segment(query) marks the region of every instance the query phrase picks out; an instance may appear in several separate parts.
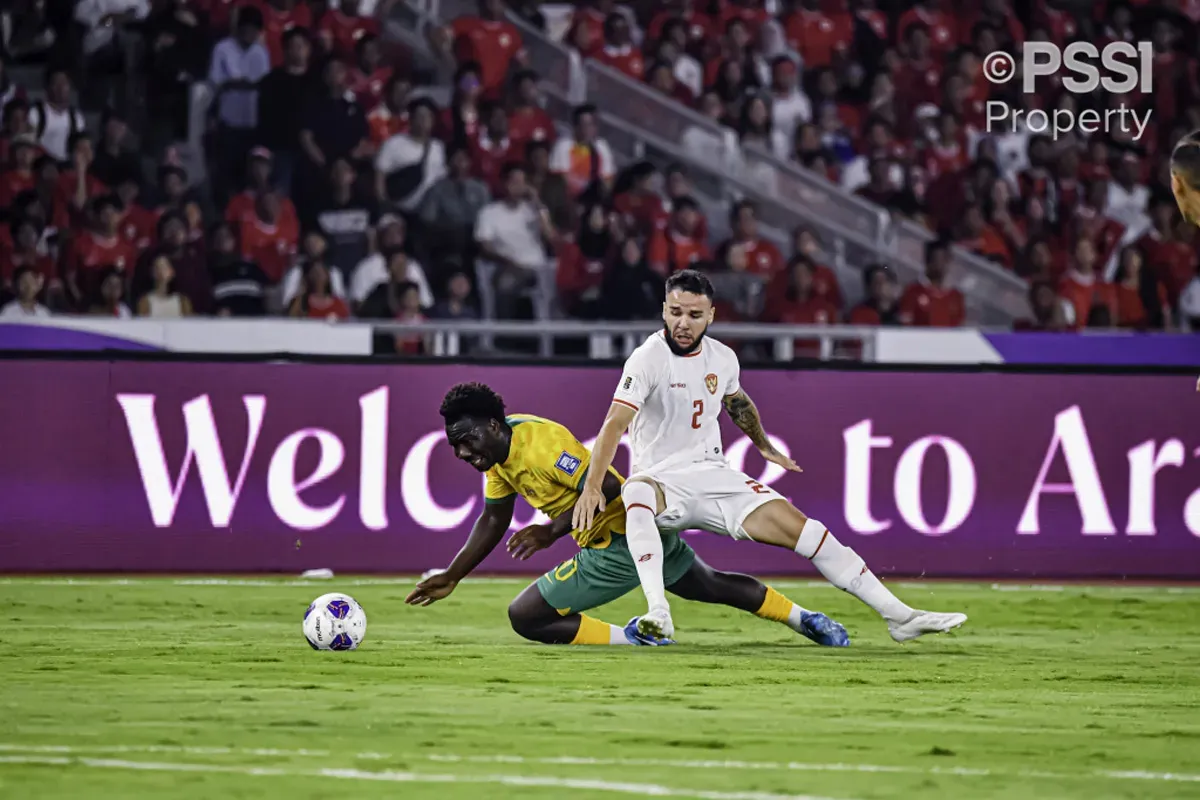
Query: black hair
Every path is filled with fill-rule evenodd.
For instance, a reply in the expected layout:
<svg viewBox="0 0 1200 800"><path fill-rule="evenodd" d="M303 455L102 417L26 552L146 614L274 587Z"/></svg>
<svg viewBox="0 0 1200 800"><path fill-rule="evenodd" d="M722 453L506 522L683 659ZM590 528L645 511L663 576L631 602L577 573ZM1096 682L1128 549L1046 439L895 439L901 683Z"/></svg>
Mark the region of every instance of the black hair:
<svg viewBox="0 0 1200 800"><path fill-rule="evenodd" d="M1179 176L1189 188L1200 188L1200 130L1191 132L1177 143L1171 154L1171 171Z"/></svg>
<svg viewBox="0 0 1200 800"><path fill-rule="evenodd" d="M307 28L300 26L295 26L285 30L282 36L282 42L285 47L289 45L291 41L300 37L311 44L312 38Z"/></svg>
<svg viewBox="0 0 1200 800"><path fill-rule="evenodd" d="M447 426L466 418L472 418L505 421L505 406L501 397L487 385L477 382L468 382L455 385L446 393L439 410Z"/></svg>
<svg viewBox="0 0 1200 800"><path fill-rule="evenodd" d="M23 276L28 273L33 274L37 274L34 268L30 266L25 265L16 267L11 276L11 284L15 293Z"/></svg>
<svg viewBox="0 0 1200 800"><path fill-rule="evenodd" d="M699 212L699 205L695 199L689 195L686 195L676 198L672 202L673 212L677 212L689 209Z"/></svg>
<svg viewBox="0 0 1200 800"><path fill-rule="evenodd" d="M255 6L251 5L241 5L236 10L236 30L249 26L261 31L264 27L264 18L261 10Z"/></svg>
<svg viewBox="0 0 1200 800"><path fill-rule="evenodd" d="M433 100L426 96L421 96L410 100L408 107L408 111L410 115L414 115L417 110L423 107L429 110L431 114L435 117L435 122L439 110L437 105Z"/></svg>
<svg viewBox="0 0 1200 800"><path fill-rule="evenodd" d="M81 142L86 141L91 142L91 137L86 131L79 131L69 135L67 146L67 152L72 153L77 145Z"/></svg>
<svg viewBox="0 0 1200 800"><path fill-rule="evenodd" d="M110 193L99 196L93 202L93 211L98 215L106 208L110 208L119 213L123 211L123 204L118 196Z"/></svg>
<svg viewBox="0 0 1200 800"><path fill-rule="evenodd" d="M572 114L572 120L573 124L578 124L584 115L597 115L598 111L597 107L591 103L580 105L574 108Z"/></svg>
<svg viewBox="0 0 1200 800"><path fill-rule="evenodd" d="M757 204L752 201L747 199L743 199L732 205L730 212L730 224L731 226L736 224L741 214L745 210L750 210L757 218L758 211Z"/></svg>
<svg viewBox="0 0 1200 800"><path fill-rule="evenodd" d="M502 166L500 174L501 180L506 182L512 174L518 171L525 172L526 168L525 164L517 161L508 161Z"/></svg>
<svg viewBox="0 0 1200 800"><path fill-rule="evenodd" d="M936 239L926 243L925 248L925 259L927 263L931 260L936 253L940 252L944 252L948 253L950 248L950 243L944 239Z"/></svg>
<svg viewBox="0 0 1200 800"><path fill-rule="evenodd" d="M673 291L679 291L706 296L711 302L715 295L715 289L710 279L701 272L693 269L686 269L672 274L666 281L665 288L667 295Z"/></svg>
<svg viewBox="0 0 1200 800"><path fill-rule="evenodd" d="M527 159L529 159L535 151L542 150L549 152L551 148L549 142L542 140L531 140L526 144L525 153Z"/></svg>

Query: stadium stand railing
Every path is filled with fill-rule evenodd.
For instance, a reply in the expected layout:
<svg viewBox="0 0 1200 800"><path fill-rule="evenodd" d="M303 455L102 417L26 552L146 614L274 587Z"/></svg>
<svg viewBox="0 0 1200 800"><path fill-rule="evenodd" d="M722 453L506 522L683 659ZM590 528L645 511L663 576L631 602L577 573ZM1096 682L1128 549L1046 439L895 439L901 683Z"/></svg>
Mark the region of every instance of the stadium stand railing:
<svg viewBox="0 0 1200 800"><path fill-rule="evenodd" d="M532 322L528 321L432 321L417 323L364 320L375 333L425 337L428 355L447 357L465 354L468 340L477 342L487 337L508 337L537 343L540 357L551 357L557 350L556 343L586 342L587 357L594 359L626 358L649 334L662 328L661 321L619 322L565 320ZM770 361L790 362L800 355L811 358L874 361L879 329L874 327L802 325L718 322L713 325L713 334L730 343L757 343L769 346Z"/></svg>
<svg viewBox="0 0 1200 800"><path fill-rule="evenodd" d="M612 69L590 62L581 65L579 55L514 17L510 19L519 28L534 68L543 76L546 93L576 104L586 99L606 115L610 132L618 120L638 137L670 153L669 161L679 161L736 185L753 184L763 223L777 229L768 238L775 239L799 224L808 225L821 234L841 262L839 278L852 298L861 284L861 269L872 262L893 266L904 282L923 274L924 247L934 236L913 223L893 220L889 212L768 153L729 141L729 132L699 114ZM949 281L965 294L968 320L974 324L1007 326L1027 312L1027 285L1018 277L989 262L955 247ZM420 11L443 22L475 12L472 0L422 0ZM722 157L698 164L680 145L685 135L699 131L718 144Z"/></svg>

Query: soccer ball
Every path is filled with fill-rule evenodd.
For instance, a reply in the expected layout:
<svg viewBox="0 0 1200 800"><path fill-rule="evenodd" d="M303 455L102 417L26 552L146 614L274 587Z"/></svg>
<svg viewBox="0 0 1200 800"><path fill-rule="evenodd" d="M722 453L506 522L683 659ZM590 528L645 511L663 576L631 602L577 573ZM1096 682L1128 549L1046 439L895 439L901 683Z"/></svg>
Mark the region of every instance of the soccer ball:
<svg viewBox="0 0 1200 800"><path fill-rule="evenodd" d="M367 620L365 612L359 603L348 595L340 593L329 593L319 597L311 603L305 613L302 627L305 638L313 649L342 651L357 649L365 635Z"/></svg>

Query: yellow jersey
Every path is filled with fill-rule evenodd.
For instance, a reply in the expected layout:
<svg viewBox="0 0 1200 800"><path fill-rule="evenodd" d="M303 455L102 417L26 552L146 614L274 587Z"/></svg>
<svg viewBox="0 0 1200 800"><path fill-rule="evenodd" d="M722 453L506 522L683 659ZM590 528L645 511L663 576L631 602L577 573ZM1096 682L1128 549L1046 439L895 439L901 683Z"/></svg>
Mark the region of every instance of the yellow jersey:
<svg viewBox="0 0 1200 800"><path fill-rule="evenodd" d="M590 463L590 453L566 427L550 420L530 415L516 414L505 417L512 433L509 455L504 463L495 465L486 472L485 503L502 502L519 494L532 506L553 518L572 509L579 497ZM570 534L579 546L601 550L609 546L612 534L625 535L625 515L622 500L618 497L595 519L590 531L572 530ZM621 475L611 467L609 471L623 482Z"/></svg>

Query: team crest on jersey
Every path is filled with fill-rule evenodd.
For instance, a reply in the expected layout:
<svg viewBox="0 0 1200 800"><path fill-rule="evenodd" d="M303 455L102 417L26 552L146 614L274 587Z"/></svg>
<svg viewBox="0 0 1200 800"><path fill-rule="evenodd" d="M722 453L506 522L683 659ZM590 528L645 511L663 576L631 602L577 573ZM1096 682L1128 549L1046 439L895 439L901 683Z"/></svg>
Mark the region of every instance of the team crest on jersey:
<svg viewBox="0 0 1200 800"><path fill-rule="evenodd" d="M556 468L569 476L574 476L581 464L581 460L565 451L563 451L556 463Z"/></svg>
<svg viewBox="0 0 1200 800"><path fill-rule="evenodd" d="M718 378L716 374L710 373L705 376L705 384L711 394L715 394L718 387Z"/></svg>
<svg viewBox="0 0 1200 800"><path fill-rule="evenodd" d="M628 391L631 387L633 380L632 376L627 376L624 381L622 386L623 390Z"/></svg>

